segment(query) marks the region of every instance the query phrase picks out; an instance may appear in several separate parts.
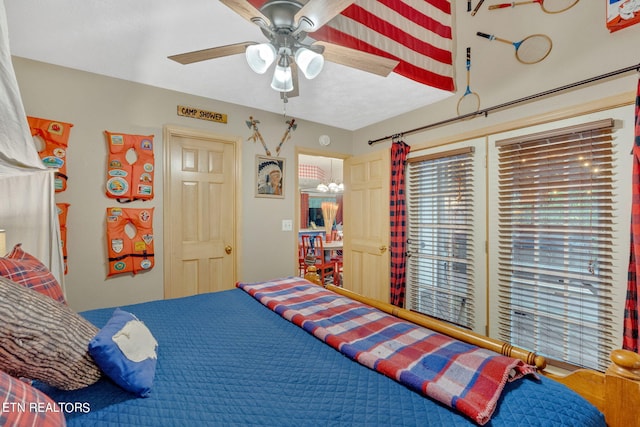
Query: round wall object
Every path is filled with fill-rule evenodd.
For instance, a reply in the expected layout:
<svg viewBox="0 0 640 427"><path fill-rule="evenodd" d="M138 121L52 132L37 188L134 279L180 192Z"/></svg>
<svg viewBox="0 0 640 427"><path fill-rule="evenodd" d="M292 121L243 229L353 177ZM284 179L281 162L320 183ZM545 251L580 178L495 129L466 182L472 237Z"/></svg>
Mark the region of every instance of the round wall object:
<svg viewBox="0 0 640 427"><path fill-rule="evenodd" d="M319 144L323 146L327 146L331 143L330 138L328 135L321 135L319 138Z"/></svg>

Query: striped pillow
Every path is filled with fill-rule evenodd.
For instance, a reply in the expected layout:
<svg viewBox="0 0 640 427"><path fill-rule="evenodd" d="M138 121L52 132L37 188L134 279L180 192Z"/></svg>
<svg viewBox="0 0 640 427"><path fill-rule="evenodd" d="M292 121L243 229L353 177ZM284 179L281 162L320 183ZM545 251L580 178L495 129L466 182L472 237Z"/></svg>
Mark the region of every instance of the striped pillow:
<svg viewBox="0 0 640 427"><path fill-rule="evenodd" d="M50 427L59 427L65 425L65 419L63 414L60 409L48 396L24 382L12 377L4 372L0 371L0 402L2 402L2 410L0 413L0 422L6 426L27 426Z"/></svg>
<svg viewBox="0 0 640 427"><path fill-rule="evenodd" d="M62 303L66 303L62 289L59 283L47 267L36 258L23 250L21 244L17 244L9 254L4 257L0 257L0 276L7 278L18 284L31 288Z"/></svg>
<svg viewBox="0 0 640 427"><path fill-rule="evenodd" d="M92 384L100 379L101 371L88 353L88 344L97 333L98 329L67 306L28 288L19 285L0 276L0 369L15 377L22 377L38 380L60 389L69 390L82 388Z"/></svg>

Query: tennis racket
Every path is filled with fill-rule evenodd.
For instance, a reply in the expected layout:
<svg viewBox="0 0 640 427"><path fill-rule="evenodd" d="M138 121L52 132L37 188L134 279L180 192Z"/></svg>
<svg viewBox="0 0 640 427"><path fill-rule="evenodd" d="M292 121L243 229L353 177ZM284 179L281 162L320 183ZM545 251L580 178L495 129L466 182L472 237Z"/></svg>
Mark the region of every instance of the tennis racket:
<svg viewBox="0 0 640 427"><path fill-rule="evenodd" d="M548 56L552 48L552 41L548 36L541 34L533 34L520 41L514 42L481 32L477 32L478 36L488 39L491 41L496 40L504 43L513 45L515 48L515 56L518 61L524 64L532 64L540 62Z"/></svg>
<svg viewBox="0 0 640 427"><path fill-rule="evenodd" d="M467 47L466 55L466 59L467 81L466 89L463 95L459 100L457 104L457 112L459 116L473 113L478 111L480 106L480 98L478 94L471 91L470 86L471 53L471 48Z"/></svg>
<svg viewBox="0 0 640 427"><path fill-rule="evenodd" d="M563 12L571 8L577 4L580 0L530 0L526 1L523 1L491 5L487 8L491 10L503 8L519 6L520 5L537 3L541 6L542 10L546 13L552 14L559 13Z"/></svg>

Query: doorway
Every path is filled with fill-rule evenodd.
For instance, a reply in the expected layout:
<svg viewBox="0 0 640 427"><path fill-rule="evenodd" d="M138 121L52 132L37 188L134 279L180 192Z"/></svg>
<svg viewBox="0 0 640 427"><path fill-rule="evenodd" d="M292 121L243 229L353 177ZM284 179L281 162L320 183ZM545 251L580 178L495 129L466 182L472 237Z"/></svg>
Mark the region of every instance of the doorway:
<svg viewBox="0 0 640 427"><path fill-rule="evenodd" d="M298 173L296 177L296 216L295 227L297 262L297 270L299 275L304 275L304 251L302 247L302 235L321 236L324 243L327 258L335 257L342 257L342 242L345 235L348 231L344 229L343 210L343 196L344 192L343 169L344 160L349 156L338 153L330 153L299 149L295 150ZM339 275L335 274L331 277L339 280ZM342 263L340 258L340 270Z"/></svg>

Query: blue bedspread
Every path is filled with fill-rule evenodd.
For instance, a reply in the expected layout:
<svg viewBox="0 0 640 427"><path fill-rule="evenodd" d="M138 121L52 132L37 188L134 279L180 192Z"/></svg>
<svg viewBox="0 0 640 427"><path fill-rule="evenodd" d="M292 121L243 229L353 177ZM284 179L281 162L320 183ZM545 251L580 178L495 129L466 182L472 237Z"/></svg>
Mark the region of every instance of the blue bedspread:
<svg viewBox="0 0 640 427"><path fill-rule="evenodd" d="M38 386L57 402L79 402L78 411L67 414L68 426L211 426L228 425L293 426L398 426L472 426L472 421L384 376L356 363L268 309L240 289L226 291L172 300L159 301L123 307L145 322L159 343L156 377L150 398L137 398L105 379L88 388L75 391L61 391L42 385ZM545 378L538 380L526 378L507 385L489 426L605 426L603 416L591 405L562 385ZM100 328L112 314L112 308L81 313Z"/></svg>

